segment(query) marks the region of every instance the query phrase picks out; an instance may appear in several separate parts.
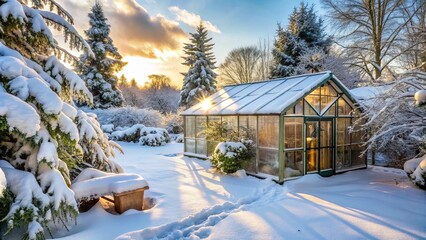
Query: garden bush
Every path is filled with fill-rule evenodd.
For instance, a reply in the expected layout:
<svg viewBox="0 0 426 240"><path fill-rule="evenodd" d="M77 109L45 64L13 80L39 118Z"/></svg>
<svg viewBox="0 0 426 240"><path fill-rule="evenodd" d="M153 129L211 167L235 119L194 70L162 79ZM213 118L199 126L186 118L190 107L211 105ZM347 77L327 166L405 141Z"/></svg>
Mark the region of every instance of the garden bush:
<svg viewBox="0 0 426 240"><path fill-rule="evenodd" d="M184 141L184 135L182 134L174 134L170 133L169 136L170 134L171 141L173 141L177 143L183 143Z"/></svg>
<svg viewBox="0 0 426 240"><path fill-rule="evenodd" d="M141 136L139 140L140 145L155 146L161 146L165 144L170 142L170 137L168 133L165 129L161 128L158 128L146 127L141 130Z"/></svg>
<svg viewBox="0 0 426 240"><path fill-rule="evenodd" d="M243 142L220 142L215 149L213 154L211 158L211 162L213 167L223 173L228 174L233 173L241 169L242 169L243 163L248 160L253 156L253 150L252 141L245 141Z"/></svg>
<svg viewBox="0 0 426 240"><path fill-rule="evenodd" d="M118 141L133 142L138 142L142 145L153 146L161 146L169 142L170 142L170 137L167 131L162 128L146 127L142 124L136 124L129 128L123 128L125 129L115 131L110 134L111 139Z"/></svg>

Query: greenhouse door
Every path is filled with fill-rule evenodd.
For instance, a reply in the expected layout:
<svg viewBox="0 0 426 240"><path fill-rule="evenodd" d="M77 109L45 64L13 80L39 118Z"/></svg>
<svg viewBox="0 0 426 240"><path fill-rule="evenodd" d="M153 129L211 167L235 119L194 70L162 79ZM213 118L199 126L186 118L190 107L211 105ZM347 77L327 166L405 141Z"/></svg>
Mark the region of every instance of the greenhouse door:
<svg viewBox="0 0 426 240"><path fill-rule="evenodd" d="M306 173L319 173L323 176L329 176L334 173L333 164L334 160L333 155L334 157L333 149L334 151L333 138L333 123L332 119L317 119L307 118L305 122L306 129L305 134L306 132L305 140L306 138Z"/></svg>

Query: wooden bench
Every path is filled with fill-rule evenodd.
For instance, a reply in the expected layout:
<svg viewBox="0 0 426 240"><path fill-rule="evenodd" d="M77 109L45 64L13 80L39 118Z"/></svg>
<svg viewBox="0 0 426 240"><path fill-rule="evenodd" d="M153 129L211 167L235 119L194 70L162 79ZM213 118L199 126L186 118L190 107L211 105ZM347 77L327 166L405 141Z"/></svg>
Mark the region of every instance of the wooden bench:
<svg viewBox="0 0 426 240"><path fill-rule="evenodd" d="M148 185L146 187L129 191L126 192L113 194L113 199L107 196L102 196L102 198L114 204L115 211L120 214L130 209L142 210L146 209L144 207L144 191L149 189Z"/></svg>
<svg viewBox="0 0 426 240"><path fill-rule="evenodd" d="M144 191L149 189L147 182L140 176L136 174L117 174L107 173L94 169L85 169L75 180L71 187L75 193L75 197L78 203L80 212L85 212L89 210L102 198L114 204L115 211L120 214L130 209L143 210L144 208ZM107 196L112 196L112 198Z"/></svg>

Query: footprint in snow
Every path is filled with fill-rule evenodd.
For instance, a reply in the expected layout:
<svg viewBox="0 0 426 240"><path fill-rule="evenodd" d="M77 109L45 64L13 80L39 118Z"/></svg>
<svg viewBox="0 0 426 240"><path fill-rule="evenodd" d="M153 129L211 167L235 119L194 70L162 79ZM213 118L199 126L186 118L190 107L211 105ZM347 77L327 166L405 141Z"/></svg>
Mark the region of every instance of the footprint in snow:
<svg viewBox="0 0 426 240"><path fill-rule="evenodd" d="M234 213L240 212L250 207L263 205L269 202L277 201L285 196L285 191L283 187L272 182L264 188L259 190L252 196L240 199L236 202L227 202L204 209L197 213L189 216L178 221L173 222L156 227L148 228L136 232L130 233L132 235L130 236L126 234L116 239L128 239L129 237L139 239L192 239L196 238L203 239L208 237L211 233L212 228L225 218Z"/></svg>
<svg viewBox="0 0 426 240"><path fill-rule="evenodd" d="M169 157L176 157L180 155L179 153L173 153L171 154L157 154L159 155Z"/></svg>

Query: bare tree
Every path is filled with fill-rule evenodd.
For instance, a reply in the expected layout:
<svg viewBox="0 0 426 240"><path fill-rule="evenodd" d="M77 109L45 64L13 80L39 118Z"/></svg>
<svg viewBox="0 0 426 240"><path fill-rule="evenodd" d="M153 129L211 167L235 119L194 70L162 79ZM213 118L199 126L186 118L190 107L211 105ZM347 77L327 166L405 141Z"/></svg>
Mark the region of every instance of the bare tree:
<svg viewBox="0 0 426 240"><path fill-rule="evenodd" d="M406 26L404 33L406 40L405 44L402 46L414 46L407 51L402 55L400 59L400 63L402 67L408 70L417 69L421 69L426 72L426 2L423 0L413 0L414 5L410 8L405 8L403 13L406 18L410 20ZM418 9L412 18L410 18L410 13Z"/></svg>
<svg viewBox="0 0 426 240"><path fill-rule="evenodd" d="M360 119L356 122L358 126L371 134L366 144L367 150L374 151L379 151L388 156L390 160L389 164L400 167L404 161L412 158L416 156L423 156L426 152L426 108L416 106L414 97L416 92L426 88L426 72L417 71L404 73L401 78L392 83L385 85L381 85L383 90L381 94L374 98L369 99L362 103L365 107Z"/></svg>
<svg viewBox="0 0 426 240"><path fill-rule="evenodd" d="M163 114L170 113L175 113L178 108L179 95L179 90L172 86L171 80L168 76L162 75L158 75L155 74L148 76L149 80L144 84L144 87L139 87L134 79L129 83L121 85L120 89L122 90L126 105L139 108L144 108L157 110Z"/></svg>
<svg viewBox="0 0 426 240"><path fill-rule="evenodd" d="M219 67L219 71L218 82L220 86L231 84L249 83L250 82L268 79L270 68L272 61L270 46L269 40L265 39L263 40L259 40L258 46L251 46L235 48L228 54L224 62Z"/></svg>
<svg viewBox="0 0 426 240"><path fill-rule="evenodd" d="M345 55L341 48L334 44L330 49L330 51L328 55L324 57L323 62L323 70L331 71L344 85L350 89L357 87L365 81L362 78L360 73L355 69L351 67L351 60L352 60L350 56Z"/></svg>
<svg viewBox="0 0 426 240"><path fill-rule="evenodd" d="M133 77L130 82L125 82L124 84L120 84L119 87L122 92L125 101L124 102L126 106L128 106L139 107L143 102L141 96L142 98L142 91L137 84L136 80Z"/></svg>
<svg viewBox="0 0 426 240"><path fill-rule="evenodd" d="M247 83L252 82L258 80L256 72L257 65L262 54L262 52L254 46L250 46L248 47L240 47L232 50L225 59L225 60L219 67L219 80L223 85L232 84Z"/></svg>
<svg viewBox="0 0 426 240"><path fill-rule="evenodd" d="M357 68L374 82L381 77L383 72L386 71L393 74L390 68L392 63L405 52L407 52L419 43L415 43L403 46L403 30L417 12L419 8L413 8L413 1L407 0L354 0L350 1L342 0L322 0L322 2L328 9L329 16L332 20L338 31L339 42L353 59L352 66Z"/></svg>
<svg viewBox="0 0 426 240"><path fill-rule="evenodd" d="M260 57L258 61L258 65L256 69L257 71L256 76L257 74L257 79L262 80L268 79L269 77L270 70L272 63L272 59L271 52L270 43L269 39L262 39L264 40L259 40L258 47L260 51Z"/></svg>

